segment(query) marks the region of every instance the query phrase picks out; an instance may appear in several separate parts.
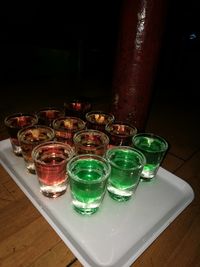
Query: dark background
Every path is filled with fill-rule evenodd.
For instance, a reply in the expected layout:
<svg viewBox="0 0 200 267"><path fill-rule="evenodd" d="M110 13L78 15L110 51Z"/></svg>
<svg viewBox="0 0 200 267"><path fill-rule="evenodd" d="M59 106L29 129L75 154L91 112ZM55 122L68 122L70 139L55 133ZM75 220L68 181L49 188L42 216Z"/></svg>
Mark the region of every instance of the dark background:
<svg viewBox="0 0 200 267"><path fill-rule="evenodd" d="M105 83L110 89L112 85L113 69L120 17L120 10L122 1L118 0L104 1L79 1L75 0L62 3L57 2L47 4L42 1L38 1L22 3L18 2L6 2L1 5L0 38L0 80L1 86L26 82L47 81L61 82L65 90L66 80L94 80L98 83ZM188 94L193 95L198 95L199 79L198 57L199 47L199 9L196 1L191 1L187 2L179 1L167 1L167 11L166 22L163 26L164 31L161 52L154 85L155 91L162 90L163 94L173 91L174 95L181 97Z"/></svg>
<svg viewBox="0 0 200 267"><path fill-rule="evenodd" d="M112 70L114 51L118 27L118 20L121 1L63 1L62 4L58 2L50 4L42 4L43 1L23 4L17 3L11 5L7 2L1 10L1 33L0 37L1 45L1 80L8 82L19 80L24 80L48 78L53 76L59 78L90 78L98 77L102 79L106 78L111 79L110 74Z"/></svg>
<svg viewBox="0 0 200 267"><path fill-rule="evenodd" d="M164 27L164 31L162 44L162 48L160 52L160 58L155 83L155 88L166 95L170 91L177 101L184 98L188 103L192 105L192 101L196 101L199 94L199 64L200 34L200 10L198 2L194 0L190 1L182 1L178 0L176 1L167 1L168 5L166 20Z"/></svg>

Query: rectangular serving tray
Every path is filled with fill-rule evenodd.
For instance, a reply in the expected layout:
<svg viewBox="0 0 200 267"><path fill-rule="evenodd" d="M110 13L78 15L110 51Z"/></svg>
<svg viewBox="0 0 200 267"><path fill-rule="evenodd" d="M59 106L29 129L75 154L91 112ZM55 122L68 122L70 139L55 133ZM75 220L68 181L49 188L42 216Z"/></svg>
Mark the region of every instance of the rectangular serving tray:
<svg viewBox="0 0 200 267"><path fill-rule="evenodd" d="M23 158L16 157L11 150L10 140L0 141L0 161L2 165L25 194L57 233L67 246L84 266L101 267L121 267L130 266L144 251L167 227L192 201L194 197L194 193L190 185L175 175L160 167L154 182L146 183L140 183L134 197L130 200L124 203L120 203L113 200L106 194L101 207L98 212L90 216L84 216L79 214L73 210L69 188L64 195L56 199L50 199L42 195L39 190L39 186L36 175L29 174L26 169Z"/></svg>

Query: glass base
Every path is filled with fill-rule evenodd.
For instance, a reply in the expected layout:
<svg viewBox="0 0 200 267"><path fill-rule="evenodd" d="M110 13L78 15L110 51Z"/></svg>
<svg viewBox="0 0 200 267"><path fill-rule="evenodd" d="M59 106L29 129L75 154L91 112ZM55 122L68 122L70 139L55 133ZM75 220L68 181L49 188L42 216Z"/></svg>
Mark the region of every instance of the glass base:
<svg viewBox="0 0 200 267"><path fill-rule="evenodd" d="M21 147L14 144L12 144L13 153L17 156L20 157L22 157L22 152Z"/></svg>
<svg viewBox="0 0 200 267"><path fill-rule="evenodd" d="M84 202L86 203L82 202L78 201L80 200L74 199L73 198L72 203L74 208L78 213L88 215L95 213L98 210L101 203L100 201L99 203L99 200L95 202Z"/></svg>
<svg viewBox="0 0 200 267"><path fill-rule="evenodd" d="M127 190L123 190L115 188L112 186L108 185L107 189L109 194L111 197L111 198L120 202L129 200L132 196L136 189L135 187L135 189Z"/></svg>
<svg viewBox="0 0 200 267"><path fill-rule="evenodd" d="M97 208L81 208L74 206L74 210L80 214L85 215L90 215L94 213L99 209Z"/></svg>
<svg viewBox="0 0 200 267"><path fill-rule="evenodd" d="M40 182L39 181L40 185L40 190L43 195L50 198L56 198L62 195L66 192L67 187L66 182L60 184L54 185L47 185Z"/></svg>
<svg viewBox="0 0 200 267"><path fill-rule="evenodd" d="M36 174L35 167L34 163L30 163L26 162L26 167L29 172L29 173L34 174Z"/></svg>
<svg viewBox="0 0 200 267"><path fill-rule="evenodd" d="M133 195L129 196L123 196L114 194L108 191L109 194L111 198L118 201L119 202L121 202L128 201L132 196Z"/></svg>
<svg viewBox="0 0 200 267"><path fill-rule="evenodd" d="M49 198L56 198L62 195L66 192L66 190L59 192L52 192L44 191L40 190L43 195Z"/></svg>
<svg viewBox="0 0 200 267"><path fill-rule="evenodd" d="M158 170L159 166L159 164L146 164L143 169L142 173L141 174L141 179L146 180L148 180L154 178Z"/></svg>
<svg viewBox="0 0 200 267"><path fill-rule="evenodd" d="M151 183L155 181L155 177L150 177L152 178L147 177L149 178L145 177L140 177L140 181L146 183Z"/></svg>

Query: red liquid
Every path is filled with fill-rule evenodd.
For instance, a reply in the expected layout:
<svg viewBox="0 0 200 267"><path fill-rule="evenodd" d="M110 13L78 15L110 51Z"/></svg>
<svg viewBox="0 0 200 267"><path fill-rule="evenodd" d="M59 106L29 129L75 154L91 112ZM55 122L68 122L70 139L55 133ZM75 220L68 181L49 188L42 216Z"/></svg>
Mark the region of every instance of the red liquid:
<svg viewBox="0 0 200 267"><path fill-rule="evenodd" d="M75 138L75 145L76 153L79 154L85 154L85 153L89 154L104 155L104 154L107 149L107 147L109 140L108 140L106 135L102 133L102 135L100 134L92 134L83 133L85 134L81 134L76 137Z"/></svg>
<svg viewBox="0 0 200 267"><path fill-rule="evenodd" d="M41 143L43 143L47 141L51 141L54 137L54 133L53 129L49 128L50 127L43 126L43 128L36 127L38 126L33 126L33 129L32 127L29 129L23 129L19 139L20 139L20 145L22 149L22 153L25 160L25 161L29 162L32 161L32 157L31 154L34 147Z"/></svg>
<svg viewBox="0 0 200 267"><path fill-rule="evenodd" d="M83 102L76 100L78 101L76 101L69 103L65 103L65 115L67 116L71 116L80 118L84 120L85 118L85 114L91 110L91 104L88 102Z"/></svg>
<svg viewBox="0 0 200 267"><path fill-rule="evenodd" d="M57 141L64 142L70 145L73 145L73 137L75 133L86 128L84 127L86 126L84 121L78 118L74 117L62 117L64 118L60 118L54 121L53 126L54 131L55 129L56 139Z"/></svg>
<svg viewBox="0 0 200 267"><path fill-rule="evenodd" d="M37 118L33 116L34 117L30 116L23 115L25 116L10 117L6 122L6 126L9 134L11 138L17 139L17 132L22 128L28 126L33 125L37 123Z"/></svg>
<svg viewBox="0 0 200 267"><path fill-rule="evenodd" d="M69 146L73 146L73 137L74 133L66 132L55 131L56 135L56 141L65 143L71 145Z"/></svg>
<svg viewBox="0 0 200 267"><path fill-rule="evenodd" d="M66 172L66 158L64 155L60 154L57 155L53 154L47 154L38 159L40 162L37 161L35 164L37 172L39 179L43 184L48 185L56 185L61 183L65 181L67 177Z"/></svg>
<svg viewBox="0 0 200 267"><path fill-rule="evenodd" d="M106 133L108 134L110 141L110 145L119 146L119 145L130 146L132 143L132 138L137 131L137 129L125 124L111 124L106 126Z"/></svg>
<svg viewBox="0 0 200 267"><path fill-rule="evenodd" d="M42 125L52 126L52 124L53 120L54 120L62 116L63 116L63 112L61 110L53 109L48 109L46 110L42 110L37 113L39 119L38 123Z"/></svg>
<svg viewBox="0 0 200 267"><path fill-rule="evenodd" d="M72 106L73 110L77 111L81 111L79 110L83 109L83 105L80 103L72 103Z"/></svg>
<svg viewBox="0 0 200 267"><path fill-rule="evenodd" d="M19 147L19 142L17 136L18 131L24 127L33 125L37 123L38 121L37 117L33 115L25 114L17 113L19 114L15 114L8 116L5 120L5 125L7 130L10 137L11 144L14 146ZM18 155L22 155L20 151ZM13 149L15 150L14 147ZM17 153L16 151L15 153Z"/></svg>
<svg viewBox="0 0 200 267"><path fill-rule="evenodd" d="M80 147L82 146L76 148L76 153L79 154L93 154L97 155L102 156L104 155L107 149L107 145L105 148L105 146L99 147L92 145L85 145L87 146L82 147L84 146Z"/></svg>
<svg viewBox="0 0 200 267"><path fill-rule="evenodd" d="M110 114L102 113L101 112L97 113L93 112L95 113L87 114L86 118L87 120L87 127L88 129L92 129L102 131L104 132L105 130L105 126L109 123L113 121L114 121L114 117Z"/></svg>
<svg viewBox="0 0 200 267"><path fill-rule="evenodd" d="M120 145L126 146L130 146L132 142L132 136L118 136L110 135L108 134L110 141L110 145L117 146L122 146Z"/></svg>

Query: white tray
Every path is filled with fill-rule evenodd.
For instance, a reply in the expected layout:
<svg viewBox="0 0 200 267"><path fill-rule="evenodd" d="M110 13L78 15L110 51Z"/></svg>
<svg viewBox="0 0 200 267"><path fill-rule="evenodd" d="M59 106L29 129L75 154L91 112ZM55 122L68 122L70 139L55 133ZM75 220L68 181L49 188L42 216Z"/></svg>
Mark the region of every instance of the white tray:
<svg viewBox="0 0 200 267"><path fill-rule="evenodd" d="M130 266L141 254L159 235L193 200L194 196L193 190L188 183L162 168L159 169L155 183L141 183L138 188L135 197L124 203L119 203L113 200L106 194L100 210L96 213L90 216L86 216L80 215L73 210L71 203L71 198L69 190L62 196L56 199L50 199L44 196L40 193L36 175L28 174L25 168L23 159L17 157L12 153L10 144L8 139L0 142L0 162L14 180L57 233L73 253L84 266L88 266L97 267L101 266L108 267L117 267Z"/></svg>

